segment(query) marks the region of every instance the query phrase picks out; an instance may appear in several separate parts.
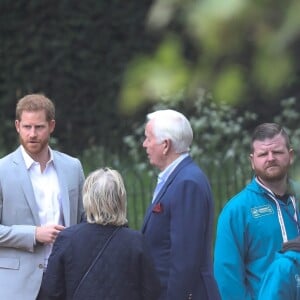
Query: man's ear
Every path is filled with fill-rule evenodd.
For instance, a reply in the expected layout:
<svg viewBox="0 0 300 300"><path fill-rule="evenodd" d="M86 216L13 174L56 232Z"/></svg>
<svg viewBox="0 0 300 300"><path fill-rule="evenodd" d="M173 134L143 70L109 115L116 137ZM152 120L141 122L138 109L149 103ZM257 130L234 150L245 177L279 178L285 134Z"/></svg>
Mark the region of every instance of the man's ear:
<svg viewBox="0 0 300 300"><path fill-rule="evenodd" d="M167 139L163 141L164 148L163 153L165 155L170 151L171 147L171 140Z"/></svg>
<svg viewBox="0 0 300 300"><path fill-rule="evenodd" d="M52 133L54 131L56 122L55 123L55 119L54 121L53 119L49 121L50 132Z"/></svg>
<svg viewBox="0 0 300 300"><path fill-rule="evenodd" d="M250 155L249 153L249 159L252 169L254 170L253 156L252 152Z"/></svg>
<svg viewBox="0 0 300 300"><path fill-rule="evenodd" d="M19 120L15 120L15 127L17 132L19 133L20 124Z"/></svg>
<svg viewBox="0 0 300 300"><path fill-rule="evenodd" d="M294 161L294 151L292 148L289 150L290 160L290 165L292 165Z"/></svg>

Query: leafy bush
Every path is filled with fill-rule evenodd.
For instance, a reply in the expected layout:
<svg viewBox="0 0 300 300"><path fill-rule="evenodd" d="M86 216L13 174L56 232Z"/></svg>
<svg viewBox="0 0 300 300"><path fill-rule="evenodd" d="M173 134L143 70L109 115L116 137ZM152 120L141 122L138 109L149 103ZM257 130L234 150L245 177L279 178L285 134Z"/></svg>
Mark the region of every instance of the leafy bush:
<svg viewBox="0 0 300 300"><path fill-rule="evenodd" d="M171 108L183 112L190 120L194 133L194 141L191 148L191 154L195 160L206 173L211 183L215 201L215 217L217 218L220 211L229 198L242 189L252 176L249 160L250 145L253 123L257 122L257 116L255 112L245 111L242 114L237 110L226 104L217 104L210 99L210 95L202 93L190 107L181 101L168 105L164 101L153 106L152 110ZM87 169L108 165L119 170L124 179L128 194L128 215L130 227L140 228L146 208L149 204L155 184L158 171L149 165L145 152L141 145L144 137L144 123L132 130L132 134L124 137L122 154L107 153L105 148L93 148L85 151L83 157L83 163ZM300 120L300 115L295 109L295 99L287 99L282 101L282 113L274 117L274 121L283 125L289 134L296 153L293 176L299 178L298 156L300 145L300 130L297 125Z"/></svg>

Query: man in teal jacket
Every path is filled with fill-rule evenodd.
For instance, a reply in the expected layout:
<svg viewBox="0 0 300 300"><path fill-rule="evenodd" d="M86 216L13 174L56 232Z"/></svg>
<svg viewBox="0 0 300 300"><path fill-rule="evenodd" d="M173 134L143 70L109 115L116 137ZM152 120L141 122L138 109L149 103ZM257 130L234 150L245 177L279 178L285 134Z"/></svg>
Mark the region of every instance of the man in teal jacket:
<svg viewBox="0 0 300 300"><path fill-rule="evenodd" d="M263 275L274 259L275 253L281 249L282 243L294 238L299 235L298 212L294 185L288 178L288 171L293 159L293 151L290 146L289 137L279 125L271 123L265 123L258 126L255 130L252 138L250 159L252 168L255 173L253 180L239 193L230 200L221 213L218 221L214 259L214 271L221 295L223 300L257 299Z"/></svg>
<svg viewBox="0 0 300 300"><path fill-rule="evenodd" d="M300 237L297 238L284 244L282 250L278 254L277 259L272 263L270 267L267 271L264 277L258 299L261 300L269 299L276 300L300 300Z"/></svg>

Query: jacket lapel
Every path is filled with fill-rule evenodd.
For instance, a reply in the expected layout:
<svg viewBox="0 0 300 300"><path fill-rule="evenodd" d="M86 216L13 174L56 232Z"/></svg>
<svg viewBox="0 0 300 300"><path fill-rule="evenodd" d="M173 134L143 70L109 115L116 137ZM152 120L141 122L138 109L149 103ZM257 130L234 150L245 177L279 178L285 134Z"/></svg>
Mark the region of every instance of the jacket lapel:
<svg viewBox="0 0 300 300"><path fill-rule="evenodd" d="M21 149L20 147L14 152L13 159L13 166L16 177L20 177L20 184L25 196L25 198L31 210L35 225L40 225L40 222L38 212L39 211L32 186L31 180L22 155Z"/></svg>
<svg viewBox="0 0 300 300"><path fill-rule="evenodd" d="M65 226L70 226L70 207L69 198L68 185L65 177L67 173L68 175L68 170L64 170L65 166L64 162L62 162L60 158L56 153L57 152L53 151L53 161L57 175L60 189L61 199L62 210L64 219Z"/></svg>
<svg viewBox="0 0 300 300"><path fill-rule="evenodd" d="M153 208L156 204L160 202L160 200L167 190L169 186L177 176L181 169L191 162L192 162L192 158L189 156L188 156L180 162L177 166L169 176L167 180L158 194L154 200L154 202L150 204L146 212L142 228L143 233L145 229L151 215Z"/></svg>

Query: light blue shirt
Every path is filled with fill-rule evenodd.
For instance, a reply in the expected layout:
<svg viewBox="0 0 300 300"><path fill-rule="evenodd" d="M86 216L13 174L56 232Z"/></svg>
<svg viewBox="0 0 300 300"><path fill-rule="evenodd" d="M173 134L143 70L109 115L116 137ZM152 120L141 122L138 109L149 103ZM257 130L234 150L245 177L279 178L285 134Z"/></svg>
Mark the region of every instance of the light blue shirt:
<svg viewBox="0 0 300 300"><path fill-rule="evenodd" d="M155 190L153 194L152 203L154 202L157 195L158 195L164 184L167 180L170 175L173 171L179 164L179 163L187 157L189 156L189 153L183 153L168 166L167 167L167 168L158 174L157 184Z"/></svg>

